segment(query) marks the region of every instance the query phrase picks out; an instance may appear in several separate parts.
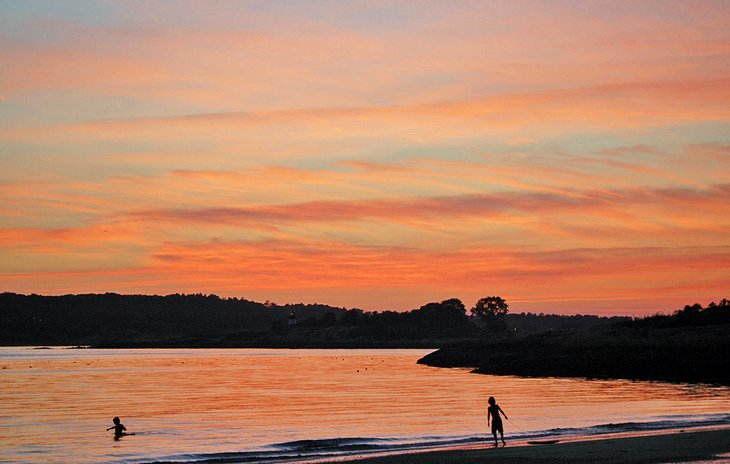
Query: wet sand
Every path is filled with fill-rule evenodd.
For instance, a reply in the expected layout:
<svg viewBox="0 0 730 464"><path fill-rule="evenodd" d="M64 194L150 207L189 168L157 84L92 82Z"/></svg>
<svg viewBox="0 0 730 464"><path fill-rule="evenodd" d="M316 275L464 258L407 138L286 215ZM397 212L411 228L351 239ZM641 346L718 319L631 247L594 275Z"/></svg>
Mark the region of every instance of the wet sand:
<svg viewBox="0 0 730 464"><path fill-rule="evenodd" d="M510 464L527 462L541 464L574 463L662 463L697 462L730 463L730 429L688 432L679 432L656 435L567 442L548 445L509 446L502 448L436 451L375 457L348 461L349 464Z"/></svg>

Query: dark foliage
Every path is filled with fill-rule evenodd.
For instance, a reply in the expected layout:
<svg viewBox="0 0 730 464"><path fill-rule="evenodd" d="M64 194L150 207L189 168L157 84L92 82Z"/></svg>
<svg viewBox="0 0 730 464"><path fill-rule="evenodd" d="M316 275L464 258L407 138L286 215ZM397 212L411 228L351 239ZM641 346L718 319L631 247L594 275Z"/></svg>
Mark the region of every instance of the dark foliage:
<svg viewBox="0 0 730 464"><path fill-rule="evenodd" d="M387 311L366 312L359 309L347 309L318 304L296 304L278 305L270 300L263 304L242 299L199 294L158 296L106 294L47 296L4 293L0 295L0 345L58 345L203 347L222 346L330 347L407 346L436 347L459 340L478 340L486 335L467 315L465 305L457 298L429 303L417 309L405 312ZM543 316L529 316L533 321L532 327L538 327ZM290 313L296 314L296 325L289 325Z"/></svg>
<svg viewBox="0 0 730 464"><path fill-rule="evenodd" d="M727 299L718 304L710 304L706 309L698 305L688 306L670 316L655 316L631 321L621 320L613 324L596 324L577 330L550 330L524 337L502 338L489 341L459 343L439 350L426 356L418 362L438 367L472 367L478 373L508 375L644 379L716 383L730 385L730 371L725 367L730 354L730 340L727 336L730 326ZM582 324L585 316L580 316L575 320Z"/></svg>
<svg viewBox="0 0 730 464"><path fill-rule="evenodd" d="M505 316L507 315L509 306L505 299L498 296L490 296L479 299L471 309L470 313L486 331L495 334L504 334L508 333L508 328L505 321Z"/></svg>
<svg viewBox="0 0 730 464"><path fill-rule="evenodd" d="M510 332L519 337L530 335L547 331L576 331L580 332L593 330L597 328L609 328L619 323L632 321L630 317L620 316L615 316L609 317L593 315L565 315L545 314L520 313L505 315L504 320Z"/></svg>
<svg viewBox="0 0 730 464"><path fill-rule="evenodd" d="M234 298L220 298L214 295L186 295L176 294L164 296L122 295L112 293L57 296L21 295L3 292L0 296L0 345L63 345L92 344L112 342L150 342L187 337L205 338L238 332L254 332L268 330L274 322L284 322L292 306L304 317L319 317L326 312L343 312L342 309L315 305L269 306L247 300Z"/></svg>
<svg viewBox="0 0 730 464"><path fill-rule="evenodd" d="M707 307L703 307L699 304L687 305L682 309L676 311L671 315L655 315L635 320L625 324L630 327L681 327L713 325L730 323L730 300L722 299L719 304L712 302Z"/></svg>
<svg viewBox="0 0 730 464"><path fill-rule="evenodd" d="M437 346L446 341L478 335L478 330L467 317L463 303L458 298L425 305L418 309L406 312L367 312L357 309L348 310L319 304L278 305L269 301L263 304L237 298L220 298L214 295L179 295L157 296L106 294L47 296L4 293L0 295L0 345L79 345L112 346L271 346L407 346ZM297 325L289 326L288 320L290 313L296 313Z"/></svg>

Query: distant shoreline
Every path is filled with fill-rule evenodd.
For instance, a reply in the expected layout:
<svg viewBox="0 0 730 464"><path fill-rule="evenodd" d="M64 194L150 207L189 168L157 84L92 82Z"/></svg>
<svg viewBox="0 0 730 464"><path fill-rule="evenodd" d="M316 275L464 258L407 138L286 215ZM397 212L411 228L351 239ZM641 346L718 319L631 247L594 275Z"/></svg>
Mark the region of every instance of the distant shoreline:
<svg viewBox="0 0 730 464"><path fill-rule="evenodd" d="M346 460L340 459L320 462L346 462L350 464L457 464L513 464L517 462L527 462L539 464L577 463L636 464L713 461L722 462L730 462L730 427L712 430L659 432L655 434L623 437L614 437L569 441L548 445L534 445L520 444L495 449L488 446L476 449L456 449L416 452L412 451L384 456L358 457Z"/></svg>
<svg viewBox="0 0 730 464"><path fill-rule="evenodd" d="M632 363L625 362L626 354L616 347L611 347L609 357L601 356L605 349L598 351L587 349L570 350L575 354L557 353L562 361L554 361L548 353L552 347L530 346L528 352L517 346L509 348L512 352L504 355L504 347L464 342L442 348L426 345L405 343L399 344L309 344L305 345L253 344L246 345L142 343L118 343L99 345L9 345L5 348L24 348L36 350L61 349L97 349L106 350L161 349L271 349L294 350L375 350L410 349L429 351L416 362L433 367L470 369L476 374L547 378L578 378L587 379L653 381L689 384L730 385L728 374L722 369L706 368L703 374L677 371L672 359L666 359L651 353L656 347L628 347L627 350L641 356ZM704 356L711 359L704 361L715 364L723 362L722 347L715 347L718 357L711 357L704 353L687 354L691 356ZM490 362L496 356L509 361L503 364L497 364ZM652 364L643 363L645 358L652 358ZM536 356L533 350L544 350Z"/></svg>
<svg viewBox="0 0 730 464"><path fill-rule="evenodd" d="M693 327L647 328L615 328L609 331L597 331L586 333L564 332L547 332L527 337L475 342L463 342L444 347L424 357L417 362L435 367L452 367L471 368L478 373L494 375L513 375L527 377L552 377L602 379L620 379L730 385L730 374L725 366L725 360L730 357L730 341L727 337L730 324Z"/></svg>
<svg viewBox="0 0 730 464"><path fill-rule="evenodd" d="M0 345L82 345L97 348L137 349L146 348L355 349L436 349L418 362L429 366L469 368L481 374L544 377L649 380L730 385L730 374L722 360L730 358L730 301L724 299L718 304L686 306L670 315L657 315L636 320L624 317L574 316L534 314L502 314L468 316L464 303L455 298L429 303L408 312L366 311L315 304L279 305L203 294L155 296L145 295L91 294L56 296L0 294Z"/></svg>

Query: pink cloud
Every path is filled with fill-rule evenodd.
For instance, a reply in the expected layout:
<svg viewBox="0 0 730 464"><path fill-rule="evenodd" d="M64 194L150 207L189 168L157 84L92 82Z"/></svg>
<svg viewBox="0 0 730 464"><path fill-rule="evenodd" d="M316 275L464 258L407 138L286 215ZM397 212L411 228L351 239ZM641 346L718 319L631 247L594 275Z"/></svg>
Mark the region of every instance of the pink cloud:
<svg viewBox="0 0 730 464"><path fill-rule="evenodd" d="M295 110L198 114L172 117L115 119L60 126L8 127L0 137L2 141L24 141L40 137L60 143L70 143L81 141L128 140L166 142L217 138L220 143L232 143L246 137L250 130L254 140L261 140L261 130L272 131L273 135L286 133L289 140L297 140L303 144L338 138L401 137L409 133L408 141L423 143L455 137L473 137L491 134L507 135L522 131L533 131L539 135L580 131L590 128L602 131L671 124L722 121L730 117L730 79L683 82L630 83L595 87L545 91L534 93L490 96L468 100L405 106L299 109Z"/></svg>
<svg viewBox="0 0 730 464"><path fill-rule="evenodd" d="M157 292L208 291L237 296L321 300L323 295L339 304L408 309L429 300L457 296L470 300L495 292L530 307L617 309L662 303L713 296L726 288L730 205L730 150L721 129L730 119L730 71L727 9L716 2L616 2L607 9L588 3L473 3L461 9L441 3L372 5L358 2L271 11L268 6L229 9L188 2L176 6L174 21L161 3L124 3L104 21L53 19L53 13L3 18L12 26L0 33L0 94L5 104L0 132L3 168L0 181L0 284L12 290L44 292L109 291ZM351 22L374 8L394 20Z"/></svg>
<svg viewBox="0 0 730 464"><path fill-rule="evenodd" d="M244 224L259 221L268 222L348 221L374 218L406 223L414 219L459 217L493 217L503 214L537 214L549 215L568 211L590 213L597 215L622 215L621 210L638 206L665 207L702 208L717 212L726 210L730 197L730 186L725 183L705 189L671 188L650 189L577 191L562 194L540 192L476 194L404 199L382 199L342 201L336 200L278 205L239 207L221 207L190 209L150 210L131 213L130 217L137 220L171 222L217 224Z"/></svg>

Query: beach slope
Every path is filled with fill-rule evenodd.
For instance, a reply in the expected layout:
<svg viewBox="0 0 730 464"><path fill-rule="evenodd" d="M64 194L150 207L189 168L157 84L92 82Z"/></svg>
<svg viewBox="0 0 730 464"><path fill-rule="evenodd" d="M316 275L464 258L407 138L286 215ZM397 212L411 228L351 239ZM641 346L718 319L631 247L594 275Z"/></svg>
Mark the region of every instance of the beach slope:
<svg viewBox="0 0 730 464"><path fill-rule="evenodd" d="M719 430L669 433L657 435L615 438L568 442L550 445L510 446L503 448L490 448L471 450L457 450L437 451L376 457L349 461L353 464L507 464L527 462L539 464L576 463L604 463L633 464L693 462L709 461L714 462L730 462L730 429Z"/></svg>

